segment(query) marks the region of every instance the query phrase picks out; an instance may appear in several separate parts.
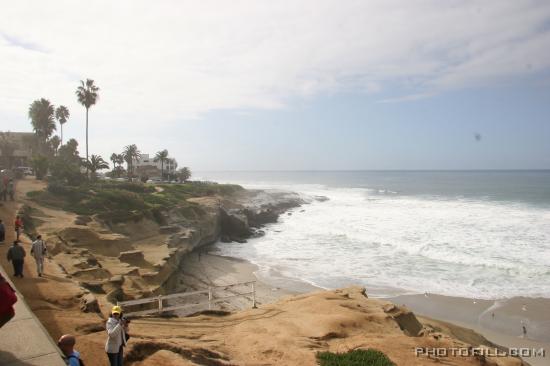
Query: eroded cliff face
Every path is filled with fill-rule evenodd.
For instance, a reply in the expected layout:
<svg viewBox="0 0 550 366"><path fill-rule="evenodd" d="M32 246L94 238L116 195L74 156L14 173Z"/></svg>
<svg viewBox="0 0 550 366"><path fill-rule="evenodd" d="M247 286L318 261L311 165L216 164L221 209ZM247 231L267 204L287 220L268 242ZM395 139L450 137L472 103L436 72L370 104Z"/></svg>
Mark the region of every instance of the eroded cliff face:
<svg viewBox="0 0 550 366"><path fill-rule="evenodd" d="M261 226L267 223L276 221L280 213L304 203L299 197L290 194L270 196L261 191L247 191L234 198L211 196L189 199L190 206L172 208L161 212L155 219L145 218L119 223L104 222L95 217L80 216L35 205L32 211L40 223L39 229L49 245L51 254L67 275L82 286L87 294L83 301L83 310L96 311L95 302L110 303L172 292L181 286L179 274L182 270L181 264L184 257L197 248L213 243L222 237L224 241L243 240L254 235L259 235Z"/></svg>
<svg viewBox="0 0 550 366"><path fill-rule="evenodd" d="M493 347L487 340L463 328L455 327L447 333L440 331L441 324L435 321L428 323L421 321L405 307L395 305L386 301L368 298L364 289L354 287L330 291L322 291L285 298L275 303L262 305L257 309L251 309L223 315L203 314L190 317L167 319L150 318L136 320L132 326L133 338L125 352L126 362L140 366L186 365L317 365L316 352L345 352L349 350L374 348L383 352L397 365L429 365L446 364L458 366L488 365L499 366L521 366L521 360L509 357L499 357L491 358L480 356L461 357L457 356L437 357L422 355L415 356L415 349ZM453 334L469 334L468 340Z"/></svg>

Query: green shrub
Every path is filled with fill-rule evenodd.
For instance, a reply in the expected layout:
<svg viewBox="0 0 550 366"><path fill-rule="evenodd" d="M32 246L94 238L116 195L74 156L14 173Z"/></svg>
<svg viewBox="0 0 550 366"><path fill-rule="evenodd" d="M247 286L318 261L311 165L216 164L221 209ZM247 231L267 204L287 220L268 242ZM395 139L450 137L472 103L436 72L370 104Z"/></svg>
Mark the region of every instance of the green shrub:
<svg viewBox="0 0 550 366"><path fill-rule="evenodd" d="M140 195L136 193L119 189L106 189L97 191L87 202L81 204L88 209L100 211L125 210L129 211L136 210L143 210L148 209L148 206Z"/></svg>
<svg viewBox="0 0 550 366"><path fill-rule="evenodd" d="M341 353L323 352L317 353L317 358L319 365L324 366L395 366L395 364L383 353L377 350L371 349L364 350L360 349L356 349L345 353Z"/></svg>
<svg viewBox="0 0 550 366"><path fill-rule="evenodd" d="M155 192L155 188L151 186L140 183L111 181L109 182L99 182L94 185L100 189L117 189L124 190L136 193L151 193Z"/></svg>
<svg viewBox="0 0 550 366"><path fill-rule="evenodd" d="M165 221L162 212L173 209L179 209L181 215L189 219L198 219L207 213L199 205L188 202L188 198L204 196L210 192L214 194L228 194L243 189L239 186L232 185L204 184L194 184L162 185L162 192L157 192L154 186L138 183L112 181L84 182L76 186L70 185L61 180L50 180L46 191L32 192L27 196L42 205L59 208L82 215L98 215L100 219L113 223L138 220L144 217L150 218L163 225Z"/></svg>
<svg viewBox="0 0 550 366"><path fill-rule="evenodd" d="M31 165L33 166L35 173L36 179L40 180L44 179L43 178L46 174L48 170L49 165L49 161L47 157L42 155L37 155L32 157L31 161Z"/></svg>

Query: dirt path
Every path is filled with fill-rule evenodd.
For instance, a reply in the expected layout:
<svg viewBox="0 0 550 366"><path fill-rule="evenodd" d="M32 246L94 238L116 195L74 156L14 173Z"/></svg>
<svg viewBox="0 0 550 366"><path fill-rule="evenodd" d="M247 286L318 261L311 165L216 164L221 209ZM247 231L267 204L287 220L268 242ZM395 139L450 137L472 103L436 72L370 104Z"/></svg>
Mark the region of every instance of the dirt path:
<svg viewBox="0 0 550 366"><path fill-rule="evenodd" d="M87 335L90 329L99 329L104 322L98 314L82 313L79 308L82 289L67 277L56 263L47 258L44 267L45 275L38 278L34 260L30 255L31 240L25 235L21 235L20 239L27 254L24 266L24 278L13 278L13 268L6 258L7 250L15 238L14 221L16 213L27 200L26 196L27 192L44 188L45 184L30 178L17 181L16 192L16 202L2 202L0 209L0 216L6 227L6 242L0 246L0 262L27 302L54 340L58 339L62 334L71 333L77 335L77 342L76 349L81 352L85 360L98 359L88 364L101 366L109 364L101 357L97 357L98 352L103 353L104 331Z"/></svg>

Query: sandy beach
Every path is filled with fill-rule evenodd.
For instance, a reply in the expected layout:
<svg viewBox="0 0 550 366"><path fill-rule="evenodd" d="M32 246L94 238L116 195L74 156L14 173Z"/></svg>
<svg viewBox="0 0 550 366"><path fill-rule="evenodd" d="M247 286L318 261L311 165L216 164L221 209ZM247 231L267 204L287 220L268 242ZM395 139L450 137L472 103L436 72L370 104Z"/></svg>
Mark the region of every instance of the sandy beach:
<svg viewBox="0 0 550 366"><path fill-rule="evenodd" d="M404 295L384 299L409 308L428 323L433 319L450 323L474 330L497 345L509 348L526 348L546 351L546 357L538 356L523 358L533 366L548 365L550 345L550 299L515 298L497 301L473 299L428 294L426 295ZM190 256L185 260L184 278L186 283L194 283L198 286L208 283L219 285L248 281L257 281L257 298L260 303L270 303L285 296L322 290L307 283L281 277L277 279L257 277L258 266L242 259L218 255L218 249L214 245L203 249L199 260L198 252ZM246 308L251 303L242 301L231 303L234 308ZM526 324L527 337L523 337L521 324Z"/></svg>
<svg viewBox="0 0 550 366"><path fill-rule="evenodd" d="M215 244L196 251L187 256L182 263L180 280L181 290L189 290L189 288L196 290L204 289L210 286L222 286L252 281L256 281L255 287L256 293L256 304L260 305L274 302L282 297L310 292L320 289L303 282L290 280L286 281L282 279L280 282L268 282L256 275L258 267L246 260L218 255ZM252 303L251 295L244 298L236 298L219 306L224 310L237 310L251 307ZM235 292L246 292L246 287L235 288ZM228 296L223 294L220 296Z"/></svg>
<svg viewBox="0 0 550 366"><path fill-rule="evenodd" d="M397 304L404 304L418 315L445 321L468 328L472 329L484 336L493 343L510 348L530 348L539 349L544 348L546 352L546 357L529 357L524 359L532 365L548 365L550 361L550 309L550 299L540 298L524 298L520 297L504 300L483 300L444 296L432 294L408 295L394 297L387 299ZM527 332L526 338L523 335L522 325L525 325Z"/></svg>

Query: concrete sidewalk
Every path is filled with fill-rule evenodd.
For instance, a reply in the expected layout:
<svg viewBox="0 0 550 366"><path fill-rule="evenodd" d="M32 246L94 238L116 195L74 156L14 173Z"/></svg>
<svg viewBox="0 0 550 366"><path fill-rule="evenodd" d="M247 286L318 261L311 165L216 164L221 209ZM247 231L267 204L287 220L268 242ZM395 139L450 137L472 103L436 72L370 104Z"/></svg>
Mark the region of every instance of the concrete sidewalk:
<svg viewBox="0 0 550 366"><path fill-rule="evenodd" d="M5 366L28 366L32 365L41 366L64 366L65 364L56 345L40 322L32 312L26 303L22 295L17 291L18 302L15 305L15 317L6 324L0 330L0 365ZM17 290L1 266L0 271L3 277Z"/></svg>

